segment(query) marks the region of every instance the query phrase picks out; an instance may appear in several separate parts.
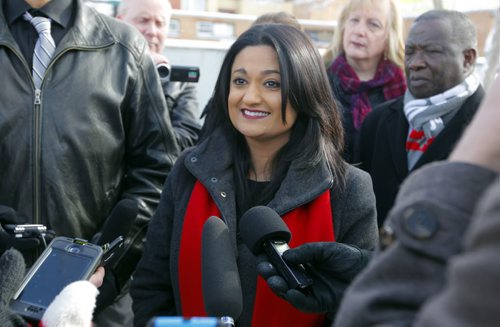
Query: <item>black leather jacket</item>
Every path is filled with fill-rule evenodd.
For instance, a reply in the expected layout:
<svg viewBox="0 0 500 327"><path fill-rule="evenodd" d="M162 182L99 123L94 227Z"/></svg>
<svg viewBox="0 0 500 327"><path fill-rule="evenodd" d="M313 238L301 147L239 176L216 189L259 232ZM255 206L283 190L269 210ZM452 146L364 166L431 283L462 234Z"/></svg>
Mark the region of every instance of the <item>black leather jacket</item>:
<svg viewBox="0 0 500 327"><path fill-rule="evenodd" d="M77 0L73 25L61 41L48 68L40 90L35 90L28 65L10 32L0 5L0 204L11 206L21 214L29 218L29 222L45 224L59 235L89 239L99 230L112 209L121 198L133 198L139 203L140 212L133 230L129 235L127 245L134 239L136 244L140 244L141 236L140 230L144 230L159 201L161 188L178 152L158 77L142 36L132 28L83 5L82 0Z"/></svg>

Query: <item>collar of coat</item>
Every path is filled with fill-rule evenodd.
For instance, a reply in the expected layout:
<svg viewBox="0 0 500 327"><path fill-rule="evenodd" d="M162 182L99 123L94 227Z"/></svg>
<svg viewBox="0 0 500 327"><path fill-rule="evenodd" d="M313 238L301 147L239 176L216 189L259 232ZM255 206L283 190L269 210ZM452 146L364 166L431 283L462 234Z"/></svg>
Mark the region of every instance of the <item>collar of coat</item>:
<svg viewBox="0 0 500 327"><path fill-rule="evenodd" d="M234 191L233 177L232 173L233 157L229 150L229 144L220 130L216 130L212 135L196 147L185 157L184 162L188 170L212 193L215 183L217 189L217 193L230 191ZM333 177L326 164L326 162L322 162L315 167L307 168L306 169L299 167L297 163L293 162L274 198L268 205L281 215L305 203L309 202L334 185Z"/></svg>

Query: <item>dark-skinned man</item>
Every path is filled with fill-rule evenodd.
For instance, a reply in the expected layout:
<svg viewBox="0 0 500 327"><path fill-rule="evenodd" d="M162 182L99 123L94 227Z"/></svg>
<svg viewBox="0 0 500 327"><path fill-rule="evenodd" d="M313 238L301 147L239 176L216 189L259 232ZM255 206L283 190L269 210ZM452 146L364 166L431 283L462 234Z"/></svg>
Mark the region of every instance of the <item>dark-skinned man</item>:
<svg viewBox="0 0 500 327"><path fill-rule="evenodd" d="M484 95L484 91L474 72L477 40L474 25L464 14L452 11L432 11L424 14L416 19L409 33L405 46L405 71L408 88L404 96L381 105L369 115L362 127L361 136L361 144L362 168L371 174L377 203L377 215L380 227L393 204L401 183L412 172L428 163L447 158L465 128L473 117Z"/></svg>

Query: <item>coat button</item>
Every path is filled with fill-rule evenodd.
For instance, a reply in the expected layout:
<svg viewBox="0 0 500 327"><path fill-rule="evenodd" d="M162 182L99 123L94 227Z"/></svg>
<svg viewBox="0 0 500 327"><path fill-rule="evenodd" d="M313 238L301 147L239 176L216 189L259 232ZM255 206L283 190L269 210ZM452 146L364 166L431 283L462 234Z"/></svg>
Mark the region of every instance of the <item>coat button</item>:
<svg viewBox="0 0 500 327"><path fill-rule="evenodd" d="M419 240L429 239L435 234L439 227L439 224L436 218L427 210L419 208L408 208L403 214L403 225L406 231L413 237Z"/></svg>

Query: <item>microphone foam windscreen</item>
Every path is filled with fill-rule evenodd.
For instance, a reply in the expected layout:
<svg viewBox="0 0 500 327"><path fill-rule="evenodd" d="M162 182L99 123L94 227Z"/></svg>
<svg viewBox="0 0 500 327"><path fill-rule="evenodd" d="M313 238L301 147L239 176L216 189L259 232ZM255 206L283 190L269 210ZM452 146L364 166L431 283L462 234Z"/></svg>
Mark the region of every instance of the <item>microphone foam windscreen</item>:
<svg viewBox="0 0 500 327"><path fill-rule="evenodd" d="M25 273L25 263L22 254L18 251L14 249L7 249L0 258L0 302L2 307L7 306L14 295L19 288L23 280Z"/></svg>
<svg viewBox="0 0 500 327"><path fill-rule="evenodd" d="M103 245L103 244L111 242L119 236L123 236L125 238L133 224L138 214L138 206L136 201L131 199L121 199L115 206L111 212L110 216L108 217L101 230L101 236L97 242L98 245Z"/></svg>
<svg viewBox="0 0 500 327"><path fill-rule="evenodd" d="M251 208L242 215L239 225L240 233L244 243L245 243L252 253L256 255L262 252L262 244L268 240L289 242L291 238L290 230L281 217L271 208L264 206L258 206Z"/></svg>
<svg viewBox="0 0 500 327"><path fill-rule="evenodd" d="M204 223L202 234L202 282L203 296L205 308L208 315L216 317L228 316L236 320L241 315L243 304L241 286L236 260L236 256L234 248L231 242L228 228L220 218L212 216Z"/></svg>

